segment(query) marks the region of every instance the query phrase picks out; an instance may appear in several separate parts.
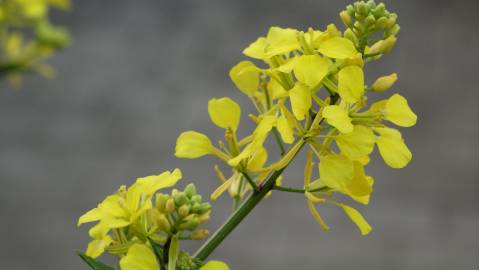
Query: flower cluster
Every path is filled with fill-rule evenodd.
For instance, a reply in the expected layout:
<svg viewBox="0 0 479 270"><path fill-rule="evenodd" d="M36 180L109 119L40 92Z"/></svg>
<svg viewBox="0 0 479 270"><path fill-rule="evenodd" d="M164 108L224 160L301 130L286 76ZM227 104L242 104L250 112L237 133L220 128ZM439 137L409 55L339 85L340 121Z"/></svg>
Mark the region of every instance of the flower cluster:
<svg viewBox="0 0 479 270"><path fill-rule="evenodd" d="M256 127L249 136L239 139L236 134L241 118L241 107L229 97L214 98L209 101L208 112L213 123L225 131L225 142L220 141L218 146L214 145L206 135L193 131L187 131L178 136L175 156L182 158L195 158L210 154L215 155L232 168L232 176L228 178L216 167L219 176L223 182L213 194L212 200L229 188L232 197L241 199L244 194L260 187L267 176L287 166L305 144L309 149L303 190L312 214L325 230L329 229L313 204L328 203L341 207L365 235L372 229L357 210L332 198L335 193L345 195L362 204L368 204L373 187L373 178L365 173L364 167L368 164L370 155L376 145L386 164L393 168L401 168L407 165L412 156L399 131L385 124L391 123L401 127L410 127L416 123L416 116L409 107L405 98L396 93L388 98L369 105L367 94L373 92L382 92L392 87L397 78L395 73L379 78L369 86L365 83L364 70L366 62L378 59L390 51L395 43L399 27L396 23L397 15L386 10L384 5L361 1L347 7L340 15L347 29L343 32L331 23L323 31L310 28L305 32L289 28L271 27L266 36L260 37L246 48L242 53L258 62L242 61L232 68L229 74L235 86L251 100L258 112L249 115ZM267 165L268 153L264 143L272 132L281 150L281 156ZM315 159L318 163L318 179L311 180ZM276 183L276 189L286 191L294 189L281 187ZM291 145L288 151L284 151L285 145Z"/></svg>
<svg viewBox="0 0 479 270"><path fill-rule="evenodd" d="M180 263L184 264L188 262L189 256L179 256L179 240L200 240L208 235L207 229L198 229L199 225L209 220L211 209L211 204L202 201L201 195L197 194L194 184L188 184L182 192L174 188L170 195L157 192L161 189L173 187L182 176L179 168L173 171L146 177L138 178L134 184L129 187L121 186L115 194L108 196L96 207L79 218L78 225L91 222L99 222L88 231L92 239L86 251L86 255L91 258L96 258L106 251L113 255L121 257L120 264L121 270L146 269L163 269L167 264L170 269L175 269L177 258L182 258ZM190 261L191 266L197 262ZM158 263L156 256L160 258Z"/></svg>
<svg viewBox="0 0 479 270"><path fill-rule="evenodd" d="M64 10L68 10L71 5L70 0L5 0L0 2L0 75L8 74L10 81L14 84L18 84L21 72L37 72L47 77L52 77L55 71L43 61L56 51L69 45L70 38L67 32L62 28L51 24L48 17L48 12L51 7Z"/></svg>

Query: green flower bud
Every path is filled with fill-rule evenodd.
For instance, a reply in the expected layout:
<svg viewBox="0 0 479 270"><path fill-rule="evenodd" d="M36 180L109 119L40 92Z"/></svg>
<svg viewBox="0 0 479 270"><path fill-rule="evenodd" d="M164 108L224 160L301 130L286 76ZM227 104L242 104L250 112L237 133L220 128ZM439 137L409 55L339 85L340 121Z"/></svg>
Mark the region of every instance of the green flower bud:
<svg viewBox="0 0 479 270"><path fill-rule="evenodd" d="M371 14L372 15L368 15L365 20L365 24L368 26L374 25L375 23L375 17Z"/></svg>
<svg viewBox="0 0 479 270"><path fill-rule="evenodd" d="M210 215L211 211L209 211L199 216L198 217L198 221L199 219L200 223L204 223L208 221L209 221L210 217Z"/></svg>
<svg viewBox="0 0 479 270"><path fill-rule="evenodd" d="M197 212L200 214L206 213L207 211L211 210L212 207L210 203L206 202L201 204L200 205Z"/></svg>
<svg viewBox="0 0 479 270"><path fill-rule="evenodd" d="M362 1L358 3L357 9L358 13L363 17L367 16L367 15L369 12L369 8L367 4L363 1Z"/></svg>
<svg viewBox="0 0 479 270"><path fill-rule="evenodd" d="M373 10L376 6L376 4L374 0L369 0L367 3L369 10Z"/></svg>
<svg viewBox="0 0 479 270"><path fill-rule="evenodd" d="M383 54L388 53L390 51L391 51L397 40L398 39L394 36L390 36L386 39L385 39L381 48L382 49L380 49Z"/></svg>
<svg viewBox="0 0 479 270"><path fill-rule="evenodd" d="M363 32L364 30L364 26L361 22L357 21L354 23L354 26L359 32Z"/></svg>
<svg viewBox="0 0 479 270"><path fill-rule="evenodd" d="M185 194L184 192L179 192L174 195L173 194L173 198L177 207L181 206L188 202L188 198Z"/></svg>
<svg viewBox="0 0 479 270"><path fill-rule="evenodd" d="M388 19L385 17L379 17L381 18L377 19L375 24L376 28L383 29L381 28L386 28L387 23Z"/></svg>
<svg viewBox="0 0 479 270"><path fill-rule="evenodd" d="M358 42L358 39L352 30L348 28L349 29L346 29L344 33L344 37L350 40L355 44L359 43Z"/></svg>
<svg viewBox="0 0 479 270"><path fill-rule="evenodd" d="M201 204L197 202L193 203L193 204L191 208L191 212L195 213L199 213L198 212L201 206Z"/></svg>
<svg viewBox="0 0 479 270"><path fill-rule="evenodd" d="M353 16L354 16L355 10L355 9L352 5L348 5L346 6L346 10L348 14L348 15Z"/></svg>
<svg viewBox="0 0 479 270"><path fill-rule="evenodd" d="M339 13L341 19L345 26L350 27L352 24L352 19L350 15L349 15L347 11L341 11L340 14Z"/></svg>
<svg viewBox="0 0 479 270"><path fill-rule="evenodd" d="M156 221L159 229L162 231L166 233L170 232L171 228L171 226L169 222L167 217L163 214L161 214L157 216Z"/></svg>
<svg viewBox="0 0 479 270"><path fill-rule="evenodd" d="M197 191L195 185L192 183L191 183L187 185L184 190L185 194L190 198L195 195L196 195Z"/></svg>
<svg viewBox="0 0 479 270"><path fill-rule="evenodd" d="M394 26L396 24L397 16L398 18L397 14L393 13L392 13L387 20L386 28L390 28Z"/></svg>
<svg viewBox="0 0 479 270"><path fill-rule="evenodd" d="M401 27L397 24L396 23L393 27L388 30L386 34L388 35L386 36L394 36L399 32L400 28Z"/></svg>
<svg viewBox="0 0 479 270"><path fill-rule="evenodd" d="M189 215L190 208L187 204L183 205L178 209L178 213L181 218L183 218Z"/></svg>
<svg viewBox="0 0 479 270"><path fill-rule="evenodd" d="M194 240L200 240L208 236L209 235L209 231L206 229L198 229L194 231L193 231L191 235L191 238Z"/></svg>
<svg viewBox="0 0 479 270"><path fill-rule="evenodd" d="M379 3L376 7L376 8L372 10L373 15L377 18L381 17L385 15L385 11L386 9L384 3Z"/></svg>
<svg viewBox="0 0 479 270"><path fill-rule="evenodd" d="M168 213L172 213L175 212L176 208L174 199L173 198L169 198L166 203L166 204L165 208Z"/></svg>
<svg viewBox="0 0 479 270"><path fill-rule="evenodd" d="M392 86L395 82L397 79L397 74L395 73L393 73L387 76L383 76L379 78L373 83L372 87L372 91L380 92L385 91L392 87Z"/></svg>
<svg viewBox="0 0 479 270"><path fill-rule="evenodd" d="M179 227L182 230L192 230L196 229L199 225L200 223L198 219L198 218L195 217L180 224Z"/></svg>
<svg viewBox="0 0 479 270"><path fill-rule="evenodd" d="M165 194L160 193L156 195L156 207L160 212L164 212L166 207L166 203L169 197L169 196Z"/></svg>
<svg viewBox="0 0 479 270"><path fill-rule="evenodd" d="M201 203L202 201L202 196L199 194L192 196L191 201L191 202L196 203Z"/></svg>

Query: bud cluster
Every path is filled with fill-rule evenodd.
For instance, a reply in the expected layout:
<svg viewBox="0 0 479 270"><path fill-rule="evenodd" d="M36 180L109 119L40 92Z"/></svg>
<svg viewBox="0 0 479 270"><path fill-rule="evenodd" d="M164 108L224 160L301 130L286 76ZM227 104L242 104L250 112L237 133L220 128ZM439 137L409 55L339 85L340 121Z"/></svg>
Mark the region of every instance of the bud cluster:
<svg viewBox="0 0 479 270"><path fill-rule="evenodd" d="M396 21L398 17L396 13L392 13L387 10L384 3L377 4L372 0L369 1L359 1L347 6L346 9L340 12L340 17L345 26L348 28L343 35L345 37L352 41L361 52L371 55L378 55L388 53L392 48L396 41L396 34L399 32L400 28ZM375 37L382 34L379 40ZM373 43L370 41L376 41Z"/></svg>
<svg viewBox="0 0 479 270"><path fill-rule="evenodd" d="M171 235L180 232L186 231L190 232L189 238L196 240L204 238L208 235L208 231L205 229L198 229L199 226L209 220L212 207L210 203L202 201L202 196L197 193L195 185L191 183L185 187L184 191L180 191L176 189L172 190L171 195L161 193L156 195L156 207L154 212L153 210L153 218L159 230L164 233Z"/></svg>

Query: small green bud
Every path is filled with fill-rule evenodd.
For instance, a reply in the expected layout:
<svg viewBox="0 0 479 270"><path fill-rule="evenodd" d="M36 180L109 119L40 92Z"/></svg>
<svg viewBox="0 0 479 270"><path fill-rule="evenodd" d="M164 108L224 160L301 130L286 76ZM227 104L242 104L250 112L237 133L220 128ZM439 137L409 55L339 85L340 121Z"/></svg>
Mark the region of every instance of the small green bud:
<svg viewBox="0 0 479 270"><path fill-rule="evenodd" d="M373 11L372 9L372 12L376 18L377 18L381 17L385 15L385 11L386 9L384 3L379 3Z"/></svg>
<svg viewBox="0 0 479 270"><path fill-rule="evenodd" d="M354 26L358 31L362 33L363 31L364 33L364 26L361 22L357 21L354 23Z"/></svg>
<svg viewBox="0 0 479 270"><path fill-rule="evenodd" d="M201 214L202 214L210 210L211 210L212 207L210 203L206 202L201 204L200 205L198 209L198 213Z"/></svg>
<svg viewBox="0 0 479 270"><path fill-rule="evenodd" d="M178 207L183 205L188 202L188 199L184 192L179 192L174 195L173 194L173 198L175 202L175 203Z"/></svg>
<svg viewBox="0 0 479 270"><path fill-rule="evenodd" d="M173 213L176 209L175 202L173 198L169 198L166 203L166 204L165 208L168 213Z"/></svg>
<svg viewBox="0 0 479 270"><path fill-rule="evenodd" d="M375 24L376 28L381 28L379 29L386 28L387 23L388 19L385 17L379 17L381 18L377 19Z"/></svg>
<svg viewBox="0 0 479 270"><path fill-rule="evenodd" d="M194 240L200 240L208 236L209 235L209 231L206 229L198 229L194 231L193 231L191 235L191 238Z"/></svg>
<svg viewBox="0 0 479 270"><path fill-rule="evenodd" d="M201 204L197 202L193 203L193 204L191 208L191 212L195 213L199 213L198 212L201 206Z"/></svg>
<svg viewBox="0 0 479 270"><path fill-rule="evenodd" d="M394 36L390 36L386 39L385 39L381 48L381 52L384 54L389 52L390 51L391 51L397 40L398 39Z"/></svg>
<svg viewBox="0 0 479 270"><path fill-rule="evenodd" d="M348 5L346 6L346 10L348 14L348 15L353 16L354 16L355 10L355 9L352 5Z"/></svg>
<svg viewBox="0 0 479 270"><path fill-rule="evenodd" d="M348 39L354 43L355 44L359 43L358 42L358 39L352 30L348 28L349 29L346 29L344 33L344 37Z"/></svg>
<svg viewBox="0 0 479 270"><path fill-rule="evenodd" d="M196 203L201 203L202 201L202 196L199 194L197 194L191 197L191 202Z"/></svg>
<svg viewBox="0 0 479 270"><path fill-rule="evenodd" d="M375 17L372 15L368 15L365 20L365 24L368 26L374 25L375 23Z"/></svg>
<svg viewBox="0 0 479 270"><path fill-rule="evenodd" d="M181 218L183 218L189 215L190 208L187 204L183 205L178 209L178 213Z"/></svg>
<svg viewBox="0 0 479 270"><path fill-rule="evenodd" d="M367 16L367 15L369 12L369 8L367 4L364 1L360 1L362 2L359 2L357 9L358 13L363 17Z"/></svg>
<svg viewBox="0 0 479 270"><path fill-rule="evenodd" d="M192 183L191 183L187 185L184 190L185 194L190 198L195 195L196 195L197 191L195 185Z"/></svg>
<svg viewBox="0 0 479 270"><path fill-rule="evenodd" d="M165 194L160 193L156 195L156 207L160 212L164 212L166 207L166 203L169 197L169 196Z"/></svg>
<svg viewBox="0 0 479 270"><path fill-rule="evenodd" d="M199 226L200 222L199 222L198 218L195 217L180 224L179 228L183 230L193 230L197 228Z"/></svg>
<svg viewBox="0 0 479 270"><path fill-rule="evenodd" d="M376 6L376 4L374 0L369 0L367 3L369 10L373 10Z"/></svg>
<svg viewBox="0 0 479 270"><path fill-rule="evenodd" d="M341 11L340 14L339 13L341 19L345 26L350 27L352 24L352 19L350 15L349 15L347 11Z"/></svg>
<svg viewBox="0 0 479 270"><path fill-rule="evenodd" d="M393 27L396 23L398 15L397 17L397 14L393 13L392 13L387 20L386 28L390 28Z"/></svg>
<svg viewBox="0 0 479 270"><path fill-rule="evenodd" d="M392 85L396 82L397 78L398 78L396 73L393 73L387 76L383 76L377 79L373 84L371 88L372 88L372 91L379 92L385 91L392 87Z"/></svg>
<svg viewBox="0 0 479 270"><path fill-rule="evenodd" d="M159 216L158 214L157 220L158 228L162 231L167 233L170 232L171 228L171 226L167 218L164 214L160 214Z"/></svg>
<svg viewBox="0 0 479 270"><path fill-rule="evenodd" d="M394 36L399 32L400 28L401 27L397 24L394 25L394 26L387 31L387 35L390 36Z"/></svg>
<svg viewBox="0 0 479 270"><path fill-rule="evenodd" d="M210 217L210 215L211 211L209 211L205 213L200 215L199 217L198 215L198 218L200 222L200 223L204 223L208 221L209 221Z"/></svg>

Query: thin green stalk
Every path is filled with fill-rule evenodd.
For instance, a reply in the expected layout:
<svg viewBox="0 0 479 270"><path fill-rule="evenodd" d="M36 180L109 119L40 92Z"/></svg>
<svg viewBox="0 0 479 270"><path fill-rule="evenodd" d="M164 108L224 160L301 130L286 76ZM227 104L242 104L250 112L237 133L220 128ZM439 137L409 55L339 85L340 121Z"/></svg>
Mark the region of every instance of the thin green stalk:
<svg viewBox="0 0 479 270"><path fill-rule="evenodd" d="M279 133L276 127L274 127L272 128L273 134L278 145L280 149L280 153L282 157L284 155L286 151L282 141Z"/></svg>
<svg viewBox="0 0 479 270"><path fill-rule="evenodd" d="M241 173L245 179L246 179L253 189L254 190L259 190L259 188L257 184L255 182L246 172L242 171L241 172Z"/></svg>
<svg viewBox="0 0 479 270"><path fill-rule="evenodd" d="M310 190L294 188L278 186L276 186L272 189L285 192L298 193L304 193L307 191L312 193L315 192L327 191L330 188L326 187L323 187Z"/></svg>

